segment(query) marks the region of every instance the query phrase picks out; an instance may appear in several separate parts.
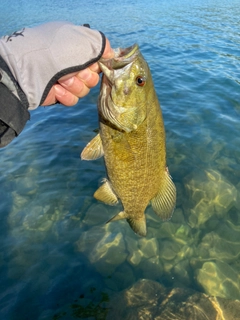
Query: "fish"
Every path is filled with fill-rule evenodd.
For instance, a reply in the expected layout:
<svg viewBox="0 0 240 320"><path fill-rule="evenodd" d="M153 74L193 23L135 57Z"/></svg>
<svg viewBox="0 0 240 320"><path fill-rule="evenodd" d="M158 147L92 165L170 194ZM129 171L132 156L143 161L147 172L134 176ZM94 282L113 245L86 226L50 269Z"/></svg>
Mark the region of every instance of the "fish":
<svg viewBox="0 0 240 320"><path fill-rule="evenodd" d="M81 154L81 160L94 160L103 156L108 177L103 179L102 183L93 196L98 200L110 205L116 205L120 200L124 209L106 223L122 219L126 219L133 231L140 236L147 236L147 231L145 211L150 203L154 211L162 220L169 220L172 216L176 202L176 188L169 173L166 162L166 143L164 123L160 106L153 82L150 69L137 44L127 48L116 48L114 58L99 61L100 68L103 72L98 103L99 133L86 145Z"/></svg>

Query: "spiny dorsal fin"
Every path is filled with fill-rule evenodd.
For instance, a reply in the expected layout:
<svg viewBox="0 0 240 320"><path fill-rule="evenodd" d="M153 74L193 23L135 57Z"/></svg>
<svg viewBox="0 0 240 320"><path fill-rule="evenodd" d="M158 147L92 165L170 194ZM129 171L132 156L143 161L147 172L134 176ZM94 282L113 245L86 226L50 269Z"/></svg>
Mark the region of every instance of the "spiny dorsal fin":
<svg viewBox="0 0 240 320"><path fill-rule="evenodd" d="M101 201L105 203L110 205L114 205L118 203L118 199L116 195L113 191L110 182L106 179L103 180L104 183L98 188L94 194L94 196L96 199Z"/></svg>
<svg viewBox="0 0 240 320"><path fill-rule="evenodd" d="M158 193L151 201L151 202L153 209L158 216L163 220L167 220L171 218L176 204L176 188L169 174L167 169L166 168L165 176L164 180L160 187L160 189Z"/></svg>
<svg viewBox="0 0 240 320"><path fill-rule="evenodd" d="M95 160L103 156L104 154L102 143L101 139L100 134L97 134L86 146L83 150L80 157L81 157L82 160Z"/></svg>

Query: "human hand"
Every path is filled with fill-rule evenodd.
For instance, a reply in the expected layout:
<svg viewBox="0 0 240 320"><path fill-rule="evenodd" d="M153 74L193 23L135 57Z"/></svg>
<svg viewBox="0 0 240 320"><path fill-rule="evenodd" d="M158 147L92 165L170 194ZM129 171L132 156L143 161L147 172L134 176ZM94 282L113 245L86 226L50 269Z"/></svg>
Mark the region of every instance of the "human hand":
<svg viewBox="0 0 240 320"><path fill-rule="evenodd" d="M0 39L0 54L10 68L12 74L26 97L28 104L28 110L36 109L40 105L48 105L60 102L68 106L75 104L79 98L87 94L90 88L96 85L99 79L98 73L100 72L98 61L101 57L110 58L114 55L108 40L101 32L89 28L85 26L79 26L66 22L51 22L32 28L24 28L10 35Z"/></svg>
<svg viewBox="0 0 240 320"><path fill-rule="evenodd" d="M78 100L88 94L91 88L97 85L99 81L99 74L101 71L98 62L94 63L87 68L78 72L71 73L65 76L61 77L58 81L58 83L53 85L48 94L42 105L42 106L46 106L54 104L58 102L66 106L72 106L76 104ZM112 48L108 39L106 39L106 44L104 52L102 56L105 59L109 59L115 56Z"/></svg>
<svg viewBox="0 0 240 320"><path fill-rule="evenodd" d="M40 105L48 105L56 103L57 101L67 106L75 105L79 98L84 96L88 93L90 89L98 83L100 70L98 62L100 58L112 58L114 54L109 42L101 32L89 28L85 25L81 26L74 25L69 22L51 22L31 28L23 28L1 38L0 40L0 147L4 147L20 134L30 117L29 111L35 109Z"/></svg>

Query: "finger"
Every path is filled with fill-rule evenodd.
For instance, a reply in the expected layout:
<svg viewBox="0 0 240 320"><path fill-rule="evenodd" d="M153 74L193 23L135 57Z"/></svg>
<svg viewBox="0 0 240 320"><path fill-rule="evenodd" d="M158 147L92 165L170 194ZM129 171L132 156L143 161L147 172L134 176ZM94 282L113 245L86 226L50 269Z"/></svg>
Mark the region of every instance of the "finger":
<svg viewBox="0 0 240 320"><path fill-rule="evenodd" d="M106 37L106 43L104 53L103 52L102 58L106 59L110 59L114 57L114 52L112 48L111 47L109 40ZM88 68L94 72L99 73L101 72L101 71L100 67L98 63L95 63L93 64Z"/></svg>
<svg viewBox="0 0 240 320"><path fill-rule="evenodd" d="M106 43L104 52L102 56L102 58L106 59L110 59L114 57L114 52L112 48L111 47L109 40L106 37Z"/></svg>
<svg viewBox="0 0 240 320"><path fill-rule="evenodd" d="M101 72L100 68L98 63L97 62L89 66L89 68L92 72L99 73Z"/></svg>
<svg viewBox="0 0 240 320"><path fill-rule="evenodd" d="M67 80L71 78L72 78L72 77L77 75L79 71L75 72L67 74L59 79L58 81L62 81Z"/></svg>
<svg viewBox="0 0 240 320"><path fill-rule="evenodd" d="M46 98L42 104L42 106L48 106L56 103L57 101L56 97L55 96L55 91L54 87L52 87L49 92Z"/></svg>
<svg viewBox="0 0 240 320"><path fill-rule="evenodd" d="M103 59L110 59L114 58L114 54L115 56L113 49L112 49L109 41L106 37L106 42L105 49L102 56ZM101 73L101 69L99 65L99 63L97 63L97 66L93 65L92 64L93 68L92 70L98 73Z"/></svg>
<svg viewBox="0 0 240 320"><path fill-rule="evenodd" d="M60 85L55 85L52 87L42 105L45 106L54 104L58 101L66 106L70 106L76 104L78 100L78 97L83 97L89 93L89 88L96 86L99 80L99 75L98 75L101 71L98 63L96 62L87 68L79 72L75 72L64 76L58 81ZM114 57L114 52L112 48L108 39L106 37L106 43L104 52L102 56L105 59L109 59Z"/></svg>
<svg viewBox="0 0 240 320"><path fill-rule="evenodd" d="M87 68L79 72L76 76L76 78L83 82L87 87L91 88L97 85L99 80L99 76L98 73L94 72L89 68Z"/></svg>
<svg viewBox="0 0 240 320"><path fill-rule="evenodd" d="M78 97L81 97L86 95L86 88L84 87L91 88L95 86L96 86L99 80L99 76L97 73L93 72L88 68L79 72L77 75L66 80L59 80L59 83L67 90Z"/></svg>
<svg viewBox="0 0 240 320"><path fill-rule="evenodd" d="M73 95L77 98L81 98L85 96L89 93L90 89L90 88L85 85L82 80L78 79L77 77L73 77L73 81L71 85L66 85L66 87L65 88L65 84L61 83L61 85L55 85L56 88L58 92L58 96L56 96L56 97L58 101L60 100L58 98L61 93L63 96L67 96L66 95L65 91L71 93L71 95ZM61 88L65 90L60 91Z"/></svg>
<svg viewBox="0 0 240 320"><path fill-rule="evenodd" d="M57 84L53 86L55 92L55 96L57 100L57 101L66 106L71 106L75 105L78 101L78 97L70 92L60 85L58 84Z"/></svg>

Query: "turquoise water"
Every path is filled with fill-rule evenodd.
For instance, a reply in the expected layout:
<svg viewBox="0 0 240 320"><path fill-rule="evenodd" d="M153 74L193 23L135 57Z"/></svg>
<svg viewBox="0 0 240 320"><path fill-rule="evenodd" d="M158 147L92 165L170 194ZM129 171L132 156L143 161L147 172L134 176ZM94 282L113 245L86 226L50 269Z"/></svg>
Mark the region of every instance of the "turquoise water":
<svg viewBox="0 0 240 320"><path fill-rule="evenodd" d="M152 279L170 287L185 287L229 299L240 299L240 257L240 138L239 134L240 104L240 49L239 1L218 0L201 3L197 1L100 1L32 1L2 0L0 7L0 24L1 36L26 26L33 26L50 20L68 20L79 24L90 23L91 27L103 31L110 40L113 47L126 47L137 42L150 67L163 113L167 136L168 167L178 190L177 206L172 221L163 223L152 212L151 208L147 209L148 237L142 240L132 232L125 221L104 225L106 221L120 210L120 206L109 207L94 200L92 195L105 175L103 161L81 162L79 155L86 144L95 135L94 130L98 125L97 121L96 102L100 87L95 88L72 109L59 106L39 108L31 113L31 119L22 133L11 145L0 151L1 166L0 171L0 247L0 315L1 319L67 319L84 318L83 313L74 312L77 306L108 299L115 293L126 288L142 278Z"/></svg>

